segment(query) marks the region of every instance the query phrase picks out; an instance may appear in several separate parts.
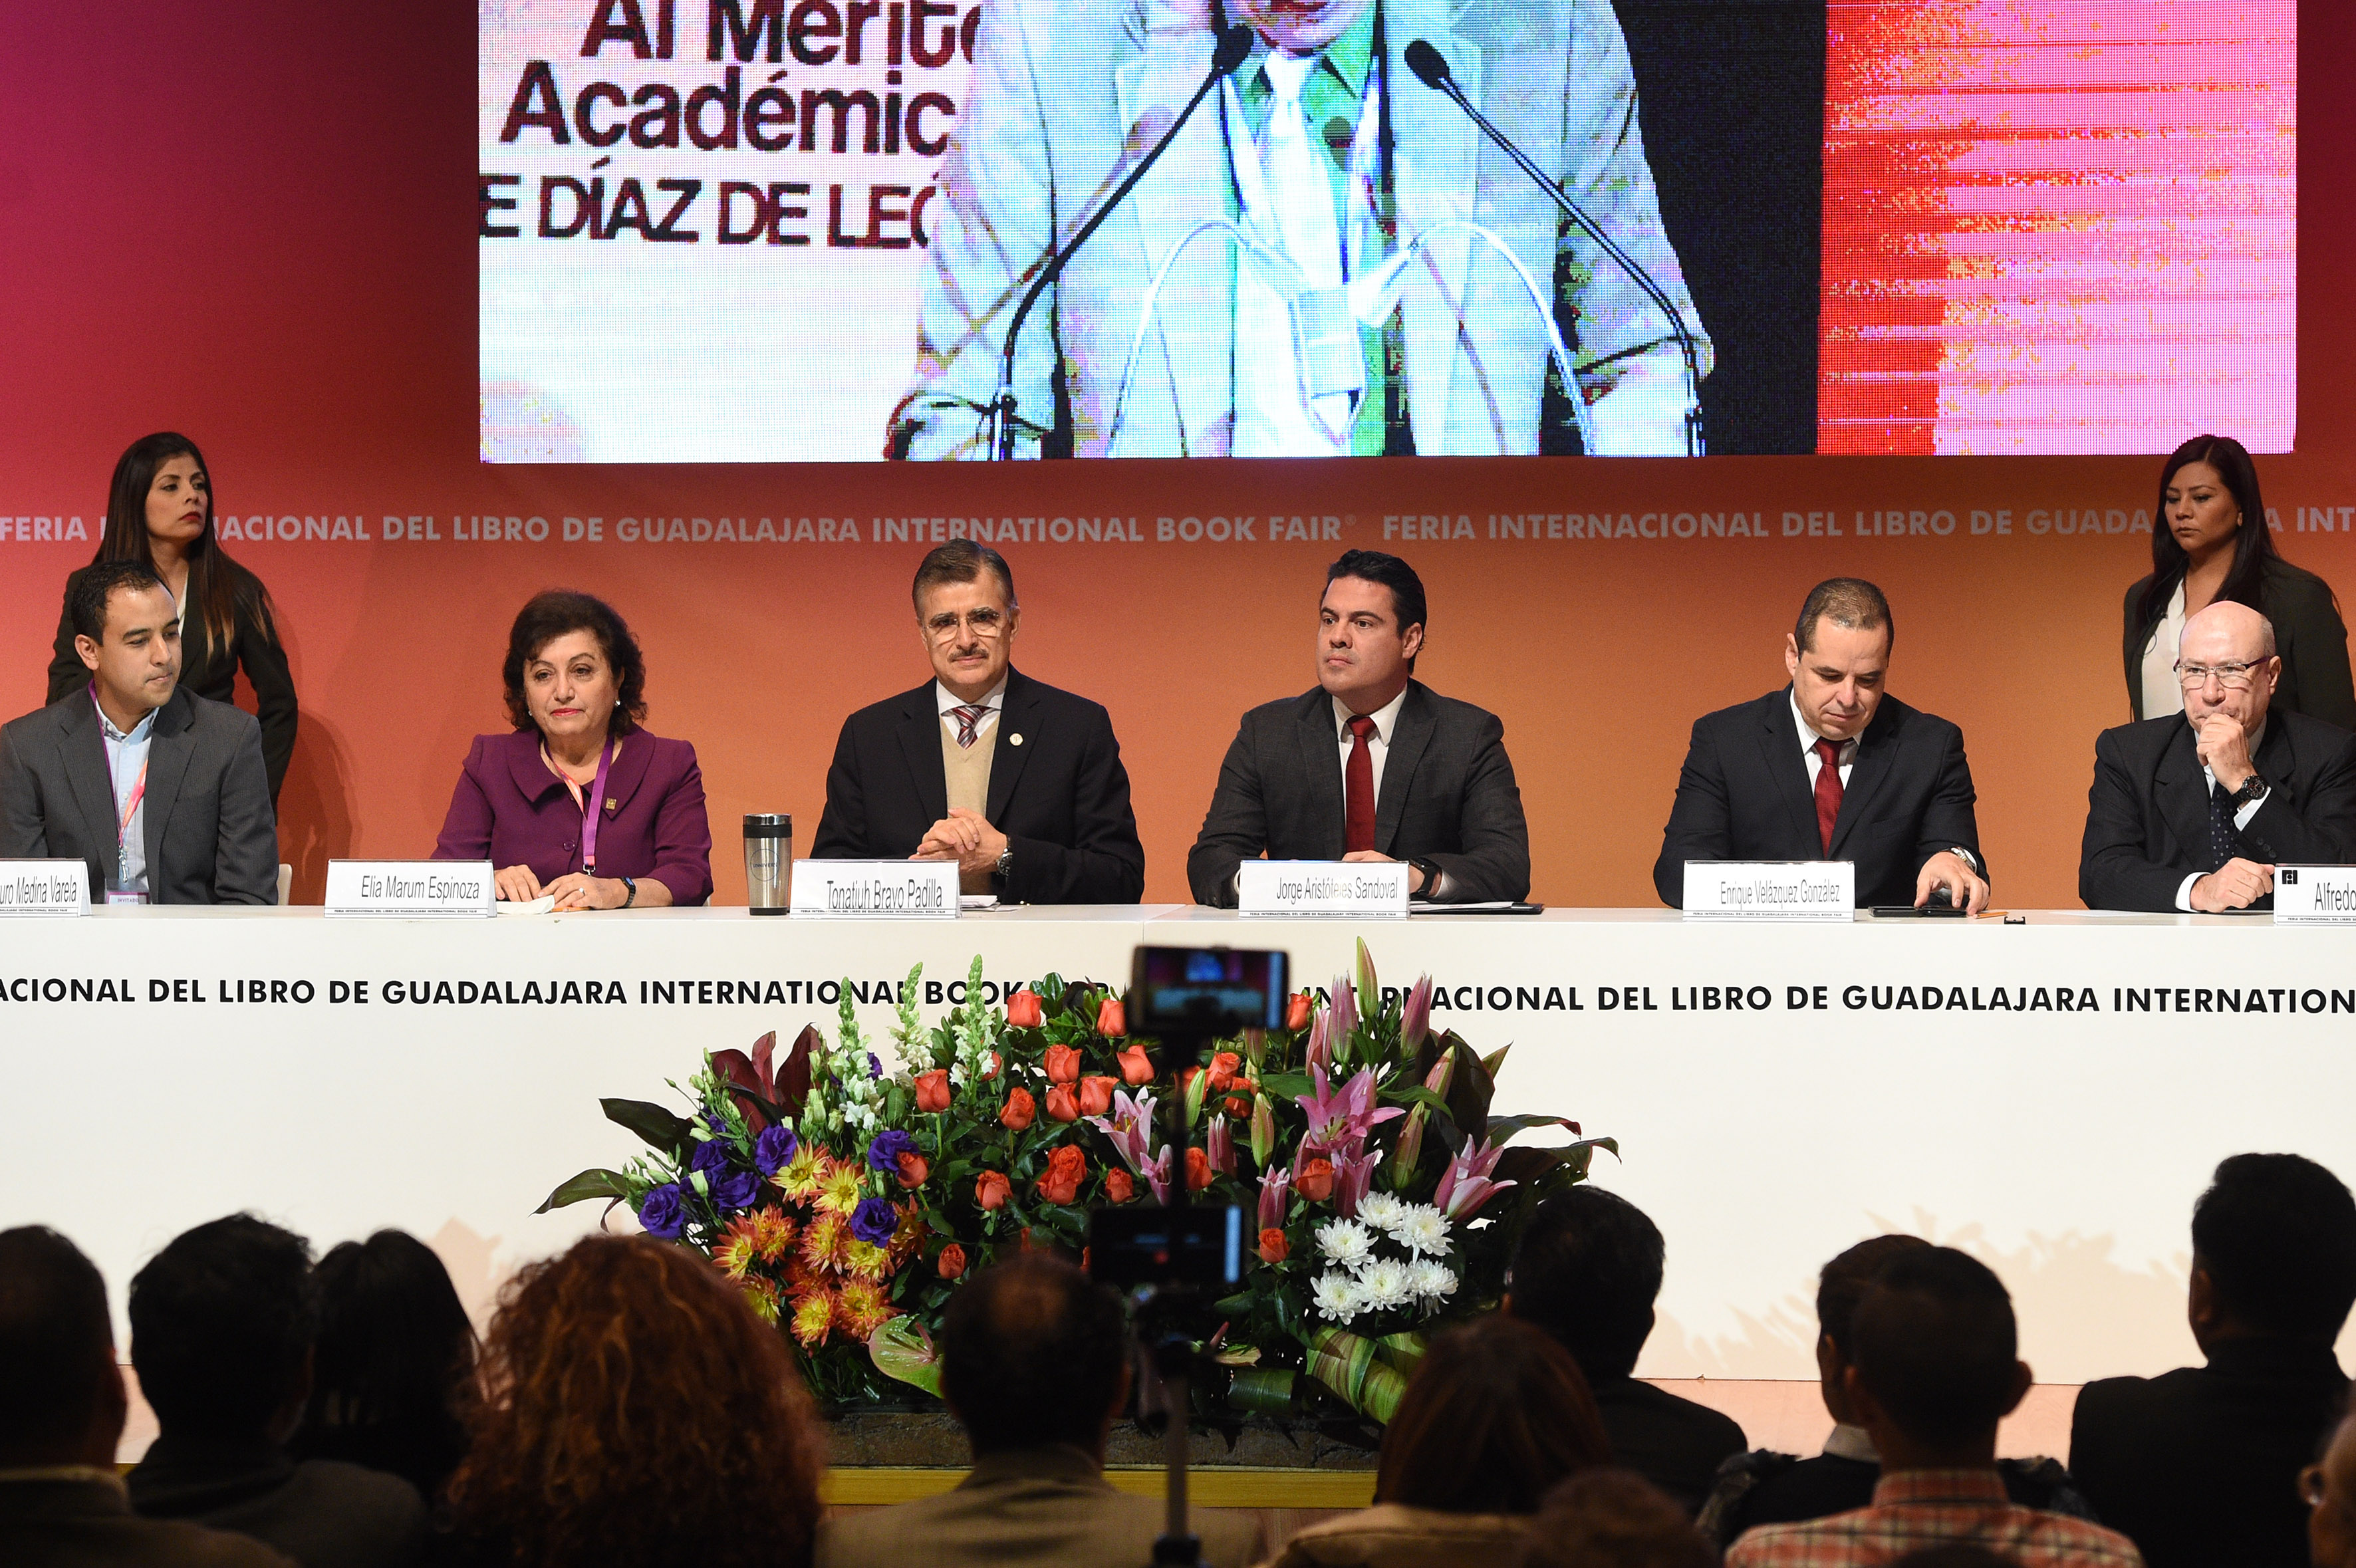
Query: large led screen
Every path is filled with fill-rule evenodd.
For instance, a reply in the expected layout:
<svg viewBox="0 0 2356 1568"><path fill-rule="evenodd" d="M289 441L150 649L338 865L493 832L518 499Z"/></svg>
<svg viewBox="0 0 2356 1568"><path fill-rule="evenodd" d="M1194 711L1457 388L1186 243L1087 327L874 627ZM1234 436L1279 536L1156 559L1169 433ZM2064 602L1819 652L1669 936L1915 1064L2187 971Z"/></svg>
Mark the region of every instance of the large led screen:
<svg viewBox="0 0 2356 1568"><path fill-rule="evenodd" d="M487 462L766 462L1059 456L1773 453L2086 453L2166 450L2188 427L2232 427L2256 451L2288 450L2295 410L2296 0L482 0L478 27L479 443Z"/></svg>

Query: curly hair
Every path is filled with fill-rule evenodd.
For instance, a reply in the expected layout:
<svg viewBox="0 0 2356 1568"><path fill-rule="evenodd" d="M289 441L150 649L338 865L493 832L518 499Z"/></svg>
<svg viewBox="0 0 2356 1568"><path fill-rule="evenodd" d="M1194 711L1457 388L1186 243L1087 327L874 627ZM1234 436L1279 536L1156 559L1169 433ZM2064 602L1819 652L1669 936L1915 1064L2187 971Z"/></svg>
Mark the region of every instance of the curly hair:
<svg viewBox="0 0 2356 1568"><path fill-rule="evenodd" d="M593 596L571 590L548 589L533 596L519 612L512 627L502 670L506 707L512 725L519 731L536 727L524 691L526 667L553 640L575 631L588 631L595 639L616 682L617 701L610 721L610 734L619 738L643 724L646 714L644 661L638 643L617 610Z"/></svg>
<svg viewBox="0 0 2356 1568"><path fill-rule="evenodd" d="M481 1561L544 1568L595 1563L618 1568L807 1568L820 1512L817 1486L824 1457L810 1404L783 1337L704 1260L647 1237L590 1236L560 1256L525 1267L505 1290L481 1354L482 1396L470 1414L471 1447L446 1490L454 1525Z"/></svg>
<svg viewBox="0 0 2356 1568"><path fill-rule="evenodd" d="M1451 1330L1432 1341L1383 1436L1375 1500L1451 1512L1533 1514L1550 1487L1569 1476L1611 1463L1611 1444L1579 1364L1550 1335L1521 1318L1493 1314Z"/></svg>

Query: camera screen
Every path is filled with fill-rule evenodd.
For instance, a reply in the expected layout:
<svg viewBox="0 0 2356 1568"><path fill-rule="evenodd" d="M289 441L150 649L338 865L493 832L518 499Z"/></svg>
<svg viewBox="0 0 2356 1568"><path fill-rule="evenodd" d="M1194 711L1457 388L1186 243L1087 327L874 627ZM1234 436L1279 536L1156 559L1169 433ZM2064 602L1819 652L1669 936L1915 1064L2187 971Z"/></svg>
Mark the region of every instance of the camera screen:
<svg viewBox="0 0 2356 1568"><path fill-rule="evenodd" d="M1246 1027L1279 1027L1283 1021L1288 966L1284 952L1210 949L1141 948L1137 950L1132 979L1132 1026L1147 1033L1178 1029L1226 1035Z"/></svg>

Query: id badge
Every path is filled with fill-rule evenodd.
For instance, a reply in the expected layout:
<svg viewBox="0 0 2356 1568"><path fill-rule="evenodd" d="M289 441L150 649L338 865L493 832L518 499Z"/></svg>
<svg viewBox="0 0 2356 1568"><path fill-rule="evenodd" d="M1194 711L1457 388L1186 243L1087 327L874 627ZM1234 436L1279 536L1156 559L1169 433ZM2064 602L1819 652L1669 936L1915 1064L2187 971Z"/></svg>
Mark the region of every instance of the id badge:
<svg viewBox="0 0 2356 1568"><path fill-rule="evenodd" d="M104 899L106 906L144 906L150 902L149 895L144 892L110 889L105 892Z"/></svg>

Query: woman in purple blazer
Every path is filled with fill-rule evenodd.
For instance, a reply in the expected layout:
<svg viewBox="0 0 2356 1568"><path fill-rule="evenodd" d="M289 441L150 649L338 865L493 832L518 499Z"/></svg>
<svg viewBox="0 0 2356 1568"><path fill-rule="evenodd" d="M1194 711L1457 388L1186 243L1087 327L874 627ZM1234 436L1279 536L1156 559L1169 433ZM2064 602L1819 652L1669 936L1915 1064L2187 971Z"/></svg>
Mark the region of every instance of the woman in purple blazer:
<svg viewBox="0 0 2356 1568"><path fill-rule="evenodd" d="M704 791L692 746L645 732L644 667L638 645L615 609L588 595L552 589L532 597L514 622L503 669L512 733L477 736L462 770L434 858L491 861L499 898L521 903L552 894L558 911L702 905L712 888Z"/></svg>

